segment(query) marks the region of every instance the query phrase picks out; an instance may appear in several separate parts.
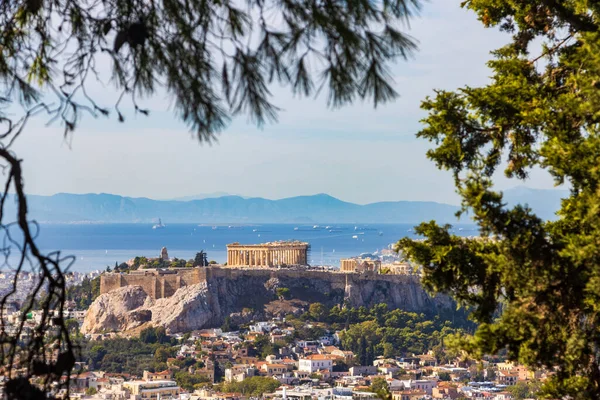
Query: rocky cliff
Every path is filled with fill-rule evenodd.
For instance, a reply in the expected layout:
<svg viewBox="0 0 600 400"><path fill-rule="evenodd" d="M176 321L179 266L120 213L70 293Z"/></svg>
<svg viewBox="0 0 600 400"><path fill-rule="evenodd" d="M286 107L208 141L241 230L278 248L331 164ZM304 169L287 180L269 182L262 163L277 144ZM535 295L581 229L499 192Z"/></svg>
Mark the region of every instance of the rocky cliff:
<svg viewBox="0 0 600 400"><path fill-rule="evenodd" d="M206 326L208 322L215 318L207 302L207 290L205 284L197 284L181 288L171 297L154 300L145 293L141 286L127 286L99 296L90 307L87 312L81 329L82 333L125 332L133 330L143 325L162 326L170 333L190 331L200 329Z"/></svg>
<svg viewBox="0 0 600 400"><path fill-rule="evenodd" d="M229 316L240 322L280 314L300 312L314 302L320 302L329 306L345 303L355 307L364 306L368 307L380 303L387 303L390 308L399 308L411 311L434 313L453 306L447 297L430 297L423 289L416 277L346 274L316 271L266 270L247 270L220 268L207 269L204 282L179 288L171 297L154 300L139 286L127 286L113 290L98 297L87 312L82 331L88 333L131 330L144 324L163 326L172 333L222 325L224 318ZM293 301L283 302L277 299L278 288L287 288Z"/></svg>

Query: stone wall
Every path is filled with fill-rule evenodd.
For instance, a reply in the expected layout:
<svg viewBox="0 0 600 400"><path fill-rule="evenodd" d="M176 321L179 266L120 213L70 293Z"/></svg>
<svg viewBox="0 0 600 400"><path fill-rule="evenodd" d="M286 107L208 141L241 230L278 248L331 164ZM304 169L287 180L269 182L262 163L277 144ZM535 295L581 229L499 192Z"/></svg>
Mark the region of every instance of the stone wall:
<svg viewBox="0 0 600 400"><path fill-rule="evenodd" d="M148 270L127 274L102 274L101 279L101 294L125 286L138 285L151 297L155 299L172 296L178 288L204 282L208 288L207 301L217 317L246 308L260 310L268 303L276 298L276 288L288 288L292 298L310 302L319 302L329 305L348 303L354 306L369 306L380 303L387 303L390 307L416 311L430 310L434 308L450 306L446 298L432 298L423 290L418 277L402 275L381 275L373 273L340 273L310 270L245 269L225 267L202 267L171 270Z"/></svg>
<svg viewBox="0 0 600 400"><path fill-rule="evenodd" d="M118 273L106 273L101 275L100 284L100 295L121 287L130 286L140 286L144 291L149 296L155 299L173 296L176 290L182 287L200 283L206 281L206 273L203 268L183 268L185 269L167 270L139 270L128 274Z"/></svg>

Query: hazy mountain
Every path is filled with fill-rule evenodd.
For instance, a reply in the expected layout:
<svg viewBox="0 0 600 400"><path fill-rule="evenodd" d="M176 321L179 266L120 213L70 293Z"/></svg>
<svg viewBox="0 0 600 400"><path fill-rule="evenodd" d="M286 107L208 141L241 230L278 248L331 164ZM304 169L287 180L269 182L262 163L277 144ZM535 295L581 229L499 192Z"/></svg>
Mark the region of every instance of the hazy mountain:
<svg viewBox="0 0 600 400"><path fill-rule="evenodd" d="M208 198L216 198L230 196L236 196L236 194L233 194L225 192L215 192L211 193L206 193L187 196L184 196L171 199L171 200L178 201L185 201L200 200Z"/></svg>
<svg viewBox="0 0 600 400"><path fill-rule="evenodd" d="M71 194L61 193L51 196L29 195L29 207L31 216L40 222L54 222L58 223L81 222L125 223L137 222L150 223L161 218L164 223L355 223L416 223L433 219L439 222L456 222L454 215L458 207L451 205L433 202L409 201L383 202L362 205L346 202L325 194L293 197L279 200L270 200L262 198L245 198L238 196L226 196L187 201L167 200L162 201L145 198L134 198L108 194ZM551 218L565 192L536 190L524 188L517 188L505 192L505 198L509 204L529 204L545 218ZM7 215L16 215L16 209L10 200ZM470 222L464 218L463 223Z"/></svg>
<svg viewBox="0 0 600 400"><path fill-rule="evenodd" d="M262 198L243 198L239 196L227 196L188 201L162 201L145 198L134 198L108 194L69 194L62 193L51 196L29 195L30 216L40 222L54 222L58 223L79 222L95 222L116 223L141 222L148 223L156 221L161 218L164 223L249 223L253 222L272 223L313 223L328 222L351 223L400 222L414 223L424 220L436 219L442 221L454 221L453 215L458 207L432 202L385 202L362 205L345 202L325 194L295 197L278 200L270 200ZM16 210L12 201L9 201L8 215L16 215Z"/></svg>
<svg viewBox="0 0 600 400"><path fill-rule="evenodd" d="M545 189L534 189L520 186L504 191L504 201L508 204L513 206L517 204L527 205L535 211L537 215L545 219L551 220L556 218L555 212L560 209L561 203L561 199L569 195L569 190Z"/></svg>

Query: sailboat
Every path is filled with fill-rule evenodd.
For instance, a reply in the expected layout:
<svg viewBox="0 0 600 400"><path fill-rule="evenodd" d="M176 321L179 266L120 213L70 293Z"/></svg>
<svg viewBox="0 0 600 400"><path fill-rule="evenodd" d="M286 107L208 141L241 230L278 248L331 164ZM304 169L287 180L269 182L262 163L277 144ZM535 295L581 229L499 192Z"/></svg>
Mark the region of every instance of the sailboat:
<svg viewBox="0 0 600 400"><path fill-rule="evenodd" d="M162 229L166 227L167 226L163 224L160 218L159 217L159 221L157 225L156 223L152 228L153 229Z"/></svg>

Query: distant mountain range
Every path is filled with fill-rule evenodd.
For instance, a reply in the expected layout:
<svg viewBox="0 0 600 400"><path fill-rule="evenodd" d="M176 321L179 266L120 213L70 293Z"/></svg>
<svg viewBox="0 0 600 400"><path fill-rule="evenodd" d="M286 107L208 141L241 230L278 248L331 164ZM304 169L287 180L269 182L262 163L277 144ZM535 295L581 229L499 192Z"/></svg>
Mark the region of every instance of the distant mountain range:
<svg viewBox="0 0 600 400"><path fill-rule="evenodd" d="M169 200L181 201L185 201L200 200L210 198L216 198L232 196L238 196L237 194L233 194L225 192L215 192L211 193L205 193L188 196L179 197L171 199ZM246 197L240 196L241 197L245 198Z"/></svg>
<svg viewBox="0 0 600 400"><path fill-rule="evenodd" d="M279 200L272 200L261 198L245 198L238 196L211 197L188 201L168 200L154 200L146 198L134 198L108 194L71 194L62 193L50 196L31 195L28 198L31 217L39 222L54 223L152 223L161 218L165 224L174 223L321 223L416 223L433 219L439 222L457 222L454 214L458 210L457 206L433 202L411 201L380 202L364 205L346 202L325 194L293 197ZM528 204L543 218L552 219L554 212L560 207L560 198L566 195L566 191L552 190L539 190L524 188L517 188L505 191L505 200L510 204ZM16 215L16 209L13 202L9 200L7 216ZM465 217L461 222L470 223Z"/></svg>

